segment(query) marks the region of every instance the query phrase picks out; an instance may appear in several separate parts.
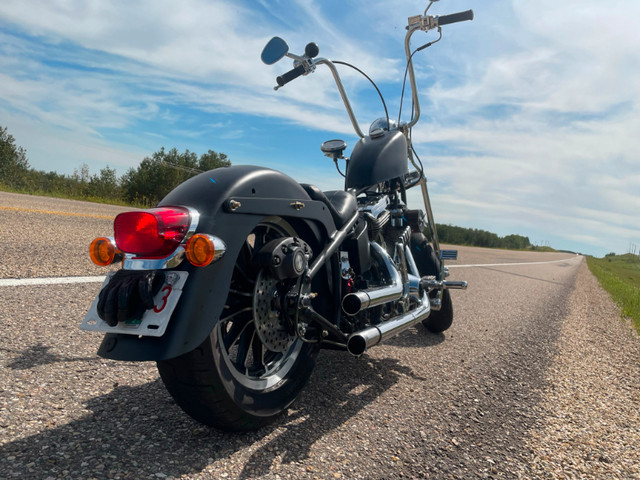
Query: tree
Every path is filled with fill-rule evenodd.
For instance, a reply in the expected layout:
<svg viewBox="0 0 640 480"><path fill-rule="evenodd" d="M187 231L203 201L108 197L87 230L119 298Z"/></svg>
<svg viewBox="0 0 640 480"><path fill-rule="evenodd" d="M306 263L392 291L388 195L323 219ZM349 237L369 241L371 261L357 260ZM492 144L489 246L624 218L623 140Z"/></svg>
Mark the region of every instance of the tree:
<svg viewBox="0 0 640 480"><path fill-rule="evenodd" d="M228 159L226 154L222 153L218 153L212 150L208 150L207 152L201 155L198 164L198 169L204 172L210 170L231 165L231 163Z"/></svg>
<svg viewBox="0 0 640 480"><path fill-rule="evenodd" d="M29 164L26 155L26 151L23 147L16 146L14 137L8 133L8 128L0 126L0 183L17 188L21 188L26 180L29 169Z"/></svg>
<svg viewBox="0 0 640 480"><path fill-rule="evenodd" d="M145 157L136 169L130 168L122 178L121 183L125 199L131 202L140 202L147 205L155 205L168 193L178 185L193 176L204 171L231 165L225 154L219 154L211 150L203 154L198 158L197 154L188 150L180 154L176 148L166 151L163 146L159 151L153 153L151 157Z"/></svg>
<svg viewBox="0 0 640 480"><path fill-rule="evenodd" d="M511 234L513 235L508 235L503 238L504 247L510 249L524 249L530 246L530 242L529 238L521 235Z"/></svg>
<svg viewBox="0 0 640 480"><path fill-rule="evenodd" d="M83 163L80 168L80 170L74 168L74 173L72 178L77 182L81 184L85 184L89 182L90 178L89 167L86 163Z"/></svg>
<svg viewBox="0 0 640 480"><path fill-rule="evenodd" d="M117 199L121 197L121 191L119 182L116 174L116 170L107 166L100 170L100 175L92 175L88 184L88 190L91 195L106 199Z"/></svg>

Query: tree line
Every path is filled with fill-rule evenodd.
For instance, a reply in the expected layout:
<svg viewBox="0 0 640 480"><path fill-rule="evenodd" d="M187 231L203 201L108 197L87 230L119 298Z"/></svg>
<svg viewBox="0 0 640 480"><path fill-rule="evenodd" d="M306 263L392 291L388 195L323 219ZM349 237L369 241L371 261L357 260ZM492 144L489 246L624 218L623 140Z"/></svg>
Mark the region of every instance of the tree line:
<svg viewBox="0 0 640 480"><path fill-rule="evenodd" d="M468 228L442 224L436 224L438 236L440 242L452 244L492 248L519 249L523 249L532 248L529 238L524 236L513 234L501 237L494 233L483 230Z"/></svg>
<svg viewBox="0 0 640 480"><path fill-rule="evenodd" d="M195 152L187 150L180 152L175 148L167 150L163 147L158 151L143 159L137 167L131 168L123 175L119 177L115 169L108 166L102 169L96 174L91 174L88 165L84 164L71 175L60 174L53 171L47 172L31 168L24 148L16 145L15 138L9 133L7 128L0 126L0 187L24 193L53 195L62 197L138 205L147 207L155 205L168 193L178 185L198 173L217 168L232 165L226 154L210 150L198 156Z"/></svg>

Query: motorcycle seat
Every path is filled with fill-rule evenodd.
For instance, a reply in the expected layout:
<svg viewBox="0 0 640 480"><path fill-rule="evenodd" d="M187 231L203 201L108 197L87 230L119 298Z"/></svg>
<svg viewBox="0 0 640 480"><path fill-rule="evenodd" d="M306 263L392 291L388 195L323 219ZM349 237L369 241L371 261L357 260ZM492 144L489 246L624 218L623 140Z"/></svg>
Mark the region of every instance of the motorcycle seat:
<svg viewBox="0 0 640 480"><path fill-rule="evenodd" d="M356 199L354 194L348 191L339 190L322 192L317 186L309 184L302 184L302 186L313 200L321 201L327 205L337 229L339 229L350 219L355 215L358 209Z"/></svg>

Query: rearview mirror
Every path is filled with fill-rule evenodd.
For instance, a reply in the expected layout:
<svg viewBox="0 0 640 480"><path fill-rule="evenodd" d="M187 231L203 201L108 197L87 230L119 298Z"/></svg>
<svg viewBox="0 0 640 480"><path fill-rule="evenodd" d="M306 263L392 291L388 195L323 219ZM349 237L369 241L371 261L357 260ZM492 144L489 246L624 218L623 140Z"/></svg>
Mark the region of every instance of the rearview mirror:
<svg viewBox="0 0 640 480"><path fill-rule="evenodd" d="M289 49L287 44L284 40L279 37L273 37L266 45L263 50L261 55L261 59L266 65L271 65L277 62L281 59L288 53Z"/></svg>

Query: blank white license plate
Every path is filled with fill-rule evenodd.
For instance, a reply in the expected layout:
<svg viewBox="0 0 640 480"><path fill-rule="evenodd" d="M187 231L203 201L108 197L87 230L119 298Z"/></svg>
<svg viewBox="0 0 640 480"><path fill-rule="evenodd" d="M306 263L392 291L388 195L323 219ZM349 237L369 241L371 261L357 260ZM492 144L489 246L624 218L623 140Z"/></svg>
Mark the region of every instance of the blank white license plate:
<svg viewBox="0 0 640 480"><path fill-rule="evenodd" d="M80 327L83 330L107 333L118 333L145 336L159 337L163 335L171 318L173 312L182 293L183 288L188 276L188 272L171 271L166 273L165 283L154 298L154 308L148 310L144 313L140 322L130 323L120 322L115 326L110 326L99 317L97 310L98 295L94 300ZM106 286L115 272L111 272L107 277L102 287Z"/></svg>

